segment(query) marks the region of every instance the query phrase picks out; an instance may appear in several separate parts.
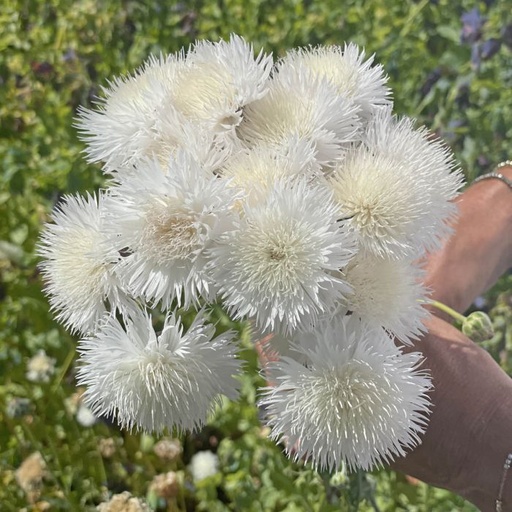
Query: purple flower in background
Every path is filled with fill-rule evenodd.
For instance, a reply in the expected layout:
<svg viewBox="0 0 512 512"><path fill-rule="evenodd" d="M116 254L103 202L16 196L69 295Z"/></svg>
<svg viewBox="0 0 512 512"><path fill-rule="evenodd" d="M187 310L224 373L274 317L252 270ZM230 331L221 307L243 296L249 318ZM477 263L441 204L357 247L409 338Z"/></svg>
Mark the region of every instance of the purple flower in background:
<svg viewBox="0 0 512 512"><path fill-rule="evenodd" d="M501 40L499 39L492 38L482 43L480 50L481 59L486 60L492 58L499 50L501 46Z"/></svg>
<svg viewBox="0 0 512 512"><path fill-rule="evenodd" d="M77 55L74 49L70 48L68 48L68 49L64 54L62 57L63 61L66 62L66 63L75 61L77 59Z"/></svg>
<svg viewBox="0 0 512 512"><path fill-rule="evenodd" d="M473 43L479 40L482 34L482 29L487 19L481 16L478 9L475 8L470 11L466 12L461 16L462 26L460 40L461 38L461 43Z"/></svg>
<svg viewBox="0 0 512 512"><path fill-rule="evenodd" d="M477 162L480 167L480 168L485 169L489 167L492 163L487 156L483 155L479 155L477 159Z"/></svg>
<svg viewBox="0 0 512 512"><path fill-rule="evenodd" d="M501 46L501 40L499 39L492 38L485 41L481 42L474 43L471 48L471 64L474 70L479 70L482 60L487 60L493 57L499 50Z"/></svg>

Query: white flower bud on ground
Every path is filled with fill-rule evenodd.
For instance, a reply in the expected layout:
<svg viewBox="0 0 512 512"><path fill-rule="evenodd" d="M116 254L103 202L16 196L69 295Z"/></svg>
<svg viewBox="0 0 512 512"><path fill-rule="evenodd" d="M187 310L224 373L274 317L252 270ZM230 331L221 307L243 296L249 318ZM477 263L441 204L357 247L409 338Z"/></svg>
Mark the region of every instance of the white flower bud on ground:
<svg viewBox="0 0 512 512"><path fill-rule="evenodd" d="M41 349L38 353L29 360L27 366L26 378L30 381L35 382L48 382L55 371L55 365L56 359L48 357L45 351Z"/></svg>
<svg viewBox="0 0 512 512"><path fill-rule="evenodd" d="M219 471L219 460L217 455L210 451L206 450L204 451L200 451L193 455L190 462L189 469L195 483L197 482L214 475Z"/></svg>

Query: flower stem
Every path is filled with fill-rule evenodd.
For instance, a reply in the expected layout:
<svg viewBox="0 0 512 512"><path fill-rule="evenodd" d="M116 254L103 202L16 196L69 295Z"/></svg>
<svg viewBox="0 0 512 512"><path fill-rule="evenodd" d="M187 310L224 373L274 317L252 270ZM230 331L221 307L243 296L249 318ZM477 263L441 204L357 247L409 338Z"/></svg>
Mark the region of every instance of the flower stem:
<svg viewBox="0 0 512 512"><path fill-rule="evenodd" d="M55 393L60 387L62 381L68 371L70 366L73 361L75 354L75 348L73 347L69 352L64 362L61 370L56 380L52 387L52 393Z"/></svg>
<svg viewBox="0 0 512 512"><path fill-rule="evenodd" d="M429 304L448 314L454 318L456 320L462 323L466 320L466 317L448 306L438 301L434 300L433 301L429 301Z"/></svg>

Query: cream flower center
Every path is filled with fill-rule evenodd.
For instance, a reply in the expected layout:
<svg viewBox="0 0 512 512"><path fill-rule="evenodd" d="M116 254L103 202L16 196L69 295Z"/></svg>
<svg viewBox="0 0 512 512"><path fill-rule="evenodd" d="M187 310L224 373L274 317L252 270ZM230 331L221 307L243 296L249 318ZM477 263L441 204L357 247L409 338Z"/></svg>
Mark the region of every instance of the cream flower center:
<svg viewBox="0 0 512 512"><path fill-rule="evenodd" d="M304 64L315 73L327 79L337 87L339 93L349 98L353 97L357 90L359 75L357 68L350 64L338 55L333 56L327 55L312 55L304 60Z"/></svg>
<svg viewBox="0 0 512 512"><path fill-rule="evenodd" d="M255 264L258 268L260 277L267 282L272 282L271 286L282 292L292 289L297 286L298 281L300 278L300 254L302 250L301 244L291 236L283 236L286 234L281 234L280 240L268 240L255 255L260 262L255 261Z"/></svg>
<svg viewBox="0 0 512 512"><path fill-rule="evenodd" d="M59 242L59 256L53 264L52 275L54 286L67 296L69 300L83 301L83 289L89 290L92 295L103 295L105 278L108 274L110 264L99 257L96 250L102 241L95 232L85 229L78 229L71 232Z"/></svg>
<svg viewBox="0 0 512 512"><path fill-rule="evenodd" d="M199 227L194 214L174 208L170 205L164 207L160 206L151 208L148 212L146 218L146 224L141 242L141 247L146 256L150 257L161 263L167 263L174 260L185 259L191 258L200 246L200 238Z"/></svg>
<svg viewBox="0 0 512 512"><path fill-rule="evenodd" d="M347 362L339 368L334 368L312 377L312 389L307 392L312 402L316 404L312 410L319 410L318 418L330 425L340 436L350 437L359 425L370 425L388 412L385 404L389 391L389 382L383 377L375 375L370 366L363 361L353 360Z"/></svg>

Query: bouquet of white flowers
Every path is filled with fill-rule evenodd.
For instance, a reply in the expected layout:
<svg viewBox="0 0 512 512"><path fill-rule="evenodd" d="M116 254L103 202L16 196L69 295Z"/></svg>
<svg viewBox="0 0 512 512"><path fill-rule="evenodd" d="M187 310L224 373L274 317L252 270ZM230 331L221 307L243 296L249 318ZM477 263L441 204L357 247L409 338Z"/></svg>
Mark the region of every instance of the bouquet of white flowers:
<svg viewBox="0 0 512 512"><path fill-rule="evenodd" d="M353 44L292 50L274 65L271 56L258 54L241 38L233 35L229 42L198 42L187 52L150 58L137 72L110 82L94 110L82 108L76 125L87 144L86 153L90 162L103 162L109 185L97 194L65 197L44 230L39 246L47 294L58 319L73 332L81 334L79 383L87 386L86 401L96 415L115 416L122 428L160 431L164 429L193 430L201 427L221 395L236 398L240 368L234 332L218 334L208 320L208 304L220 303L234 320L251 320L255 339L271 334L270 345L279 355L266 368L272 384L261 395L273 439L285 440L290 456L309 459L315 467L335 470L342 466L367 468L393 459L418 443L427 423L431 382L418 352L403 353L402 346L422 334L428 296L417 261L446 237L462 178L448 149L424 129L415 129L412 119L395 117L384 71ZM188 330L180 322L179 308L195 308L198 313ZM163 325L156 329L153 316L165 313Z"/></svg>

